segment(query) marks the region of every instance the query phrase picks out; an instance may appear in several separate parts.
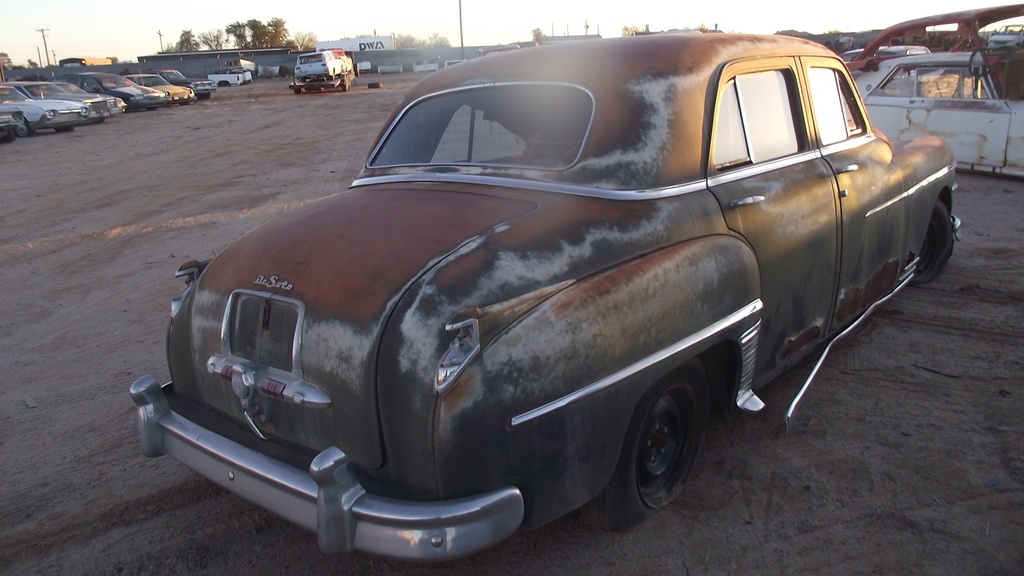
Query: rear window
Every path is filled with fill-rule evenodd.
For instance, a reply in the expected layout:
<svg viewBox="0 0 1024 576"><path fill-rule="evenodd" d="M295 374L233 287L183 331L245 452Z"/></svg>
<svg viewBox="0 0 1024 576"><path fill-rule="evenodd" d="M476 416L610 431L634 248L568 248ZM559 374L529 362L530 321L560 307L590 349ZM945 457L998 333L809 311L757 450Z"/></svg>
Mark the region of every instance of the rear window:
<svg viewBox="0 0 1024 576"><path fill-rule="evenodd" d="M301 64L319 63L324 61L324 56L321 54L314 54L312 55L306 55L298 57L298 62Z"/></svg>
<svg viewBox="0 0 1024 576"><path fill-rule="evenodd" d="M569 167L577 160L590 127L594 108L593 97L587 92L575 86L543 84L511 84L480 87L449 92L417 101L400 116L369 163L371 167L410 165L480 165L559 169Z"/></svg>

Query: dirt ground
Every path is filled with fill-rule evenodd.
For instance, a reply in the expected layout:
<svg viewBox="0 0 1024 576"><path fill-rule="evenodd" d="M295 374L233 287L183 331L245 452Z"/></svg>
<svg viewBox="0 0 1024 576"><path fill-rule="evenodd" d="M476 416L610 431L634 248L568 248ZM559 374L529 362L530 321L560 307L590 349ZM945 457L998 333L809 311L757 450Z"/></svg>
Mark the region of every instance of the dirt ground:
<svg viewBox="0 0 1024 576"><path fill-rule="evenodd" d="M761 414L716 413L707 444L683 497L650 520L623 533L609 533L583 524L575 513L474 556L443 564L421 565L361 555L324 556L312 535L220 489L169 458L147 459L140 454L128 385L145 372L166 381L163 338L171 300L184 286L172 273L188 258L206 259L256 224L343 188L353 179L383 121L415 77L362 78L352 92L294 96L280 80L218 90L213 99L183 108L128 114L66 134L45 132L0 148L0 574L622 574L845 574L1024 575L1024 228L1024 187L1022 181L961 174L954 211L965 222L949 266L934 284L908 288L884 306L864 330L835 347L786 431L784 413L811 367L800 368L762 390L767 407ZM367 89L369 80L384 80L382 89Z"/></svg>

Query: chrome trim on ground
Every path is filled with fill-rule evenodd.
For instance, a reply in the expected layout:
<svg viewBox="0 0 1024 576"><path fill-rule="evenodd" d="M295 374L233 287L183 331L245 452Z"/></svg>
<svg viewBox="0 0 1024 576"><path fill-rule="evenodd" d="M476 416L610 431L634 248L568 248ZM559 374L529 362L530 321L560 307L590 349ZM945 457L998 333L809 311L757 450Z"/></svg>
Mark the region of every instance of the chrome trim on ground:
<svg viewBox="0 0 1024 576"><path fill-rule="evenodd" d="M872 209L867 212L864 217L867 218L878 212L883 210L894 204L911 196L923 187L946 175L954 170L954 165L948 165L919 182L903 193Z"/></svg>
<svg viewBox="0 0 1024 576"><path fill-rule="evenodd" d="M506 187L617 200L650 200L680 195L705 190L705 181L701 180L668 187L646 190L612 190L580 185L559 183L537 180L489 175L469 174L411 173L359 178L350 185L350 189L371 185L395 183L440 183L471 184Z"/></svg>
<svg viewBox="0 0 1024 576"><path fill-rule="evenodd" d="M361 551L399 559L444 560L471 554L500 542L518 529L524 516L524 504L520 490L511 486L459 499L429 502L401 501L366 493L349 469L347 456L336 447L327 448L314 459L308 472L285 464L205 429L169 409L165 394L153 377L146 375L132 383L130 393L138 408L139 431L143 454L153 457L166 454L226 489L304 528L317 533L320 546L325 552Z"/></svg>
<svg viewBox="0 0 1024 576"><path fill-rule="evenodd" d="M757 299L724 318L673 344L610 375L565 396L512 418L510 426L514 427L557 410L611 386L622 380L639 372L671 356L697 344L713 336L755 314L762 309L764 303Z"/></svg>
<svg viewBox="0 0 1024 576"><path fill-rule="evenodd" d="M810 385L834 344L856 329L876 308L887 301L908 285L915 275L910 272L893 291L870 306L852 323L832 339L825 348L790 405L785 415L786 429L789 430L792 417L797 405Z"/></svg>

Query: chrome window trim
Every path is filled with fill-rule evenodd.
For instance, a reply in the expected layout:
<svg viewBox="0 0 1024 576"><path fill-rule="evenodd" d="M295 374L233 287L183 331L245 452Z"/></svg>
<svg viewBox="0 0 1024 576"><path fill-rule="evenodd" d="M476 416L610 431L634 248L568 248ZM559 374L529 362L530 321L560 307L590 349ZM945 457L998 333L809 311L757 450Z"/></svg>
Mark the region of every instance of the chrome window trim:
<svg viewBox="0 0 1024 576"><path fill-rule="evenodd" d="M665 198L705 190L705 180L699 180L676 185L652 189L614 190L574 184L566 184L521 178L472 174L462 174L416 173L358 178L352 183L350 188L392 183L444 183L507 187L616 200L644 200Z"/></svg>
<svg viewBox="0 0 1024 576"><path fill-rule="evenodd" d="M708 187L723 185L740 180L767 173L780 169L806 162L820 156L816 150L809 150L781 158L767 161L752 165L734 168L725 172L721 172L707 179Z"/></svg>
<svg viewBox="0 0 1024 576"><path fill-rule="evenodd" d="M870 210L865 214L864 218L867 218L911 196L923 187L944 176L954 170L954 164L950 164L927 177L916 184L906 191L878 206Z"/></svg>
<svg viewBox="0 0 1024 576"><path fill-rule="evenodd" d="M443 90L424 95L406 105L395 117L382 136L377 142L364 164L364 169L385 169L407 167L435 167L458 166L497 168L515 168L556 172L565 170L575 165L579 159L588 140L593 127L597 109L597 100L592 91L581 85L567 82L531 81L503 81L480 83ZM397 125L408 112L423 101L440 97L454 93L497 87L506 87L509 86L557 86L578 89L589 97L591 101L591 115L577 154L567 165L556 168L549 168L527 165L472 163L453 164L447 163L390 164L385 166L372 166L373 162Z"/></svg>
<svg viewBox="0 0 1024 576"><path fill-rule="evenodd" d="M574 392L512 418L510 424L514 427L553 412L610 387L627 378L674 355L708 339L757 313L764 307L761 299L756 299L722 319L709 325L689 336L640 360Z"/></svg>

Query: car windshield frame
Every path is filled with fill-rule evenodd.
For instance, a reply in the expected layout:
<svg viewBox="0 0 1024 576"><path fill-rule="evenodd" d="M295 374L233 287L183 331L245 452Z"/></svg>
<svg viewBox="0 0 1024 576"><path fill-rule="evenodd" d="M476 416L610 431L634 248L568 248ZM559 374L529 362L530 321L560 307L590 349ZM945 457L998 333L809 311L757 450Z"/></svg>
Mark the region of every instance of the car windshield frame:
<svg viewBox="0 0 1024 576"><path fill-rule="evenodd" d="M462 87L427 95L409 104L394 120L368 160L367 168L388 168L411 166L435 168L456 167L515 168L554 171L569 169L578 161L592 129L596 111L596 100L590 90L575 84L552 82L508 82Z"/></svg>

